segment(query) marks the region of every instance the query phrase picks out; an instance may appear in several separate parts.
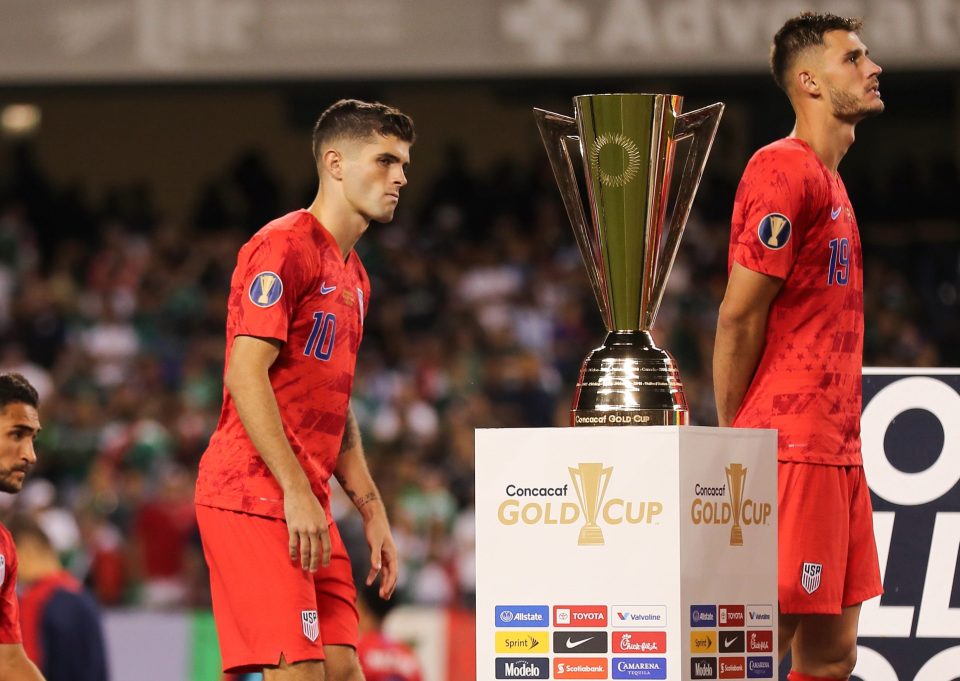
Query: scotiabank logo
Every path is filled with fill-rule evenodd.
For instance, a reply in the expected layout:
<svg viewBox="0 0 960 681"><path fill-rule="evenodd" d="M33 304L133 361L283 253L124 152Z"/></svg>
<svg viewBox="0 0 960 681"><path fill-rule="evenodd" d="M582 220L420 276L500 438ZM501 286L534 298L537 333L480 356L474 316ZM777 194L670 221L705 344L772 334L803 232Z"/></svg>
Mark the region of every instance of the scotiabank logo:
<svg viewBox="0 0 960 681"><path fill-rule="evenodd" d="M744 606L740 605L718 605L718 622L720 627L730 627L743 628L745 619L744 616Z"/></svg>
<svg viewBox="0 0 960 681"><path fill-rule="evenodd" d="M559 605L554 607L554 627L606 627L608 622L608 611L606 606L598 605Z"/></svg>
<svg viewBox="0 0 960 681"><path fill-rule="evenodd" d="M754 652L773 653L773 631L749 631L747 634L747 652L754 653Z"/></svg>
<svg viewBox="0 0 960 681"><path fill-rule="evenodd" d="M555 657L553 662L554 674L554 679L607 679L609 675L609 664L606 658Z"/></svg>
<svg viewBox="0 0 960 681"><path fill-rule="evenodd" d="M744 679L746 670L745 658L741 657L721 657L719 660L719 679Z"/></svg>
<svg viewBox="0 0 960 681"><path fill-rule="evenodd" d="M613 642L612 653L645 654L661 654L666 652L666 632L626 631L613 633Z"/></svg>

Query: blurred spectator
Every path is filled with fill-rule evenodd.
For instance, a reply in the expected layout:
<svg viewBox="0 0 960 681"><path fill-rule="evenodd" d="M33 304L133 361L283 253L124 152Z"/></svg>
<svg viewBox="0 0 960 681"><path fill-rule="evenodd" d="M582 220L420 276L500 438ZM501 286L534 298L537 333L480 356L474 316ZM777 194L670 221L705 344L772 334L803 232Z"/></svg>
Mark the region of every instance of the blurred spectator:
<svg viewBox="0 0 960 681"><path fill-rule="evenodd" d="M413 651L401 642L392 639L383 633L383 621L394 603L380 598L376 588L372 587L358 589L359 635L357 652L362 670L366 681L422 681L422 674L420 665Z"/></svg>
<svg viewBox="0 0 960 681"><path fill-rule="evenodd" d="M108 681L106 648L99 609L94 600L61 564L56 550L38 523L26 517L18 517L8 525L16 543L19 560L20 616L24 648L28 656L42 672L47 681Z"/></svg>

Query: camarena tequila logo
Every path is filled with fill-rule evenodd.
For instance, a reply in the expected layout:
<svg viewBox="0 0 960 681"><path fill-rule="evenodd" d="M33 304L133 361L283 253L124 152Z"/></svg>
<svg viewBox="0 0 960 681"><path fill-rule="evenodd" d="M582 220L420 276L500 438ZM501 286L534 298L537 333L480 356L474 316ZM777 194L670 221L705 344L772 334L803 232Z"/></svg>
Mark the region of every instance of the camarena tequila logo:
<svg viewBox="0 0 960 681"><path fill-rule="evenodd" d="M600 546L605 544L602 525L611 526L626 524L652 524L663 511L663 502L651 500L630 500L606 495L615 467L606 467L601 463L580 463L576 468L568 467L576 502L571 499L570 483L554 486L527 486L510 483L505 488L506 499L502 501L498 509L498 519L502 525L581 525L578 537L578 546Z"/></svg>

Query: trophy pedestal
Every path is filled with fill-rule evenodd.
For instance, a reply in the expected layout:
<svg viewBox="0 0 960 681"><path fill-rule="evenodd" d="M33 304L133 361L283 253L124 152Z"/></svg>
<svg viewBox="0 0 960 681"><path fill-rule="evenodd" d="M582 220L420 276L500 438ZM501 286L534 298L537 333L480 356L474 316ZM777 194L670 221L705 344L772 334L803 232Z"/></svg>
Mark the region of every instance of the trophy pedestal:
<svg viewBox="0 0 960 681"><path fill-rule="evenodd" d="M602 346L592 351L583 362L577 384L571 415L571 426L634 425L686 425L690 416L678 369L670 353L656 346L649 331L616 331L608 334Z"/></svg>
<svg viewBox="0 0 960 681"><path fill-rule="evenodd" d="M771 430L723 429L688 426L478 430L476 435L477 611L477 681L518 678L567 679L774 679L776 675L777 589L776 432Z"/></svg>

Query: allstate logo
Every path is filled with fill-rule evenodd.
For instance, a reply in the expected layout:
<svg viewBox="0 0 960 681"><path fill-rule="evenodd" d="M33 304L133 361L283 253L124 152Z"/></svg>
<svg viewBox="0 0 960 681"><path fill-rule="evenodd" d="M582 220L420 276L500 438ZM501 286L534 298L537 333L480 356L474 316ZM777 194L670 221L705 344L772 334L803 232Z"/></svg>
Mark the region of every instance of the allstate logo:
<svg viewBox="0 0 960 681"><path fill-rule="evenodd" d="M514 617L513 612L508 610L502 610L499 616L500 620L505 623L509 623L513 621Z"/></svg>

